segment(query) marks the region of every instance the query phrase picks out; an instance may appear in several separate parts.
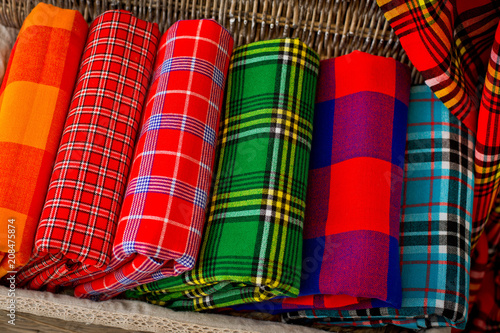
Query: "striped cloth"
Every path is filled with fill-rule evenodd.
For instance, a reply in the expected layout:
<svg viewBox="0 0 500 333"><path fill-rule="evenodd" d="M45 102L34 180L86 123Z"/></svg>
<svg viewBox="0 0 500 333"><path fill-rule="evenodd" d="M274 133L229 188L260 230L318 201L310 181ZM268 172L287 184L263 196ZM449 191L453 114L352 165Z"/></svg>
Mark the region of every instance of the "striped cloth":
<svg viewBox="0 0 500 333"><path fill-rule="evenodd" d="M141 284L179 274L193 267L198 254L211 181L220 114L230 57L233 47L233 40L229 32L213 20L178 21L164 34L161 40L151 86L148 93L147 102L142 120L142 129L139 136L113 246L113 256L105 275L94 277L94 281L79 285L74 292L77 297L99 296L102 300Z"/></svg>
<svg viewBox="0 0 500 333"><path fill-rule="evenodd" d="M24 22L7 67L7 71L0 90L0 259L0 277L27 263L31 254L35 234L42 208L65 119L67 115L82 53L87 36L88 29L87 24L79 12L71 10L65 10L49 5L40 3L33 9Z"/></svg>
<svg viewBox="0 0 500 333"><path fill-rule="evenodd" d="M319 65L318 55L297 39L288 38L253 43L235 49L231 60L227 91L226 111L219 137L219 152L216 176L199 258L193 270L178 276L147 284L127 293L131 298L145 295L150 302L179 310L201 310L261 301L278 296L297 296L299 292L301 263L302 237L309 156L311 147L314 98Z"/></svg>
<svg viewBox="0 0 500 333"><path fill-rule="evenodd" d="M152 72L159 35L158 26L135 18L127 11L108 11L99 16L91 25L80 68L78 79L58 151L39 225L36 233L33 257L29 264L18 274L18 285L38 290L46 285L48 290L54 290L56 286L105 268L110 260L110 251L129 168L143 104Z"/></svg>
<svg viewBox="0 0 500 333"><path fill-rule="evenodd" d="M347 55L321 62L315 109L313 138L308 183L304 229L304 243L300 297L274 300L261 304L242 305L236 309L256 309L274 313L300 309L353 309L389 306L399 308L401 304L401 283L399 263L399 239L401 196L406 136L407 117L410 89L410 72L408 67L390 58L379 57L357 51Z"/></svg>
<svg viewBox="0 0 500 333"><path fill-rule="evenodd" d="M347 311L317 310L302 311L286 314L287 320L301 318L311 318L324 323L349 326L380 326L391 324L416 329L444 326L464 328L468 313L471 223L472 219L474 135L464 124L451 114L426 86L412 87L410 98L402 200L402 209L400 239L401 273L403 294L402 307L398 310L390 307Z"/></svg>

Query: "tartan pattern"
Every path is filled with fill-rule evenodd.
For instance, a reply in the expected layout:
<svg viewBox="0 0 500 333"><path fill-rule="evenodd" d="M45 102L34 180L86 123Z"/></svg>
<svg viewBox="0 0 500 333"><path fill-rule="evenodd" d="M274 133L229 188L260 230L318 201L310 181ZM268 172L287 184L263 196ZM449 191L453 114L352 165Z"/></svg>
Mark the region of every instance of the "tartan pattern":
<svg viewBox="0 0 500 333"><path fill-rule="evenodd" d="M230 33L215 21L210 20L177 21L163 36L161 40L152 81L142 121L142 128L137 143L128 184L120 215L113 247L113 257L104 275L93 277L94 281L79 285L75 290L76 297L96 297L106 299L135 286L181 273L192 268L197 257L203 228L215 154L215 148L226 79L233 42Z"/></svg>
<svg viewBox="0 0 500 333"><path fill-rule="evenodd" d="M500 25L497 23L496 31L489 59L479 113L477 138L476 139L475 170L475 190L473 237L473 246L488 223L494 223L495 221L490 220L490 214L494 208L494 202L500 190L500 165L499 161L500 147L500 133L497 132L500 125L500 67L499 63L500 49ZM500 17L500 10L497 9L497 16Z"/></svg>
<svg viewBox="0 0 500 333"><path fill-rule="evenodd" d="M277 296L297 296L299 292L303 225L308 165L311 146L314 98L319 65L318 55L299 40L286 38L249 44L235 49L231 60L227 89L226 112L222 122L218 144L219 153L214 186L198 262L192 270L181 275L140 286L126 294L131 297L145 296L150 302L179 310L203 310L245 303L262 301Z"/></svg>
<svg viewBox="0 0 500 333"><path fill-rule="evenodd" d="M90 28L70 109L64 128L39 225L36 233L33 257L28 264L17 276L19 286L25 286L31 289L39 289L47 285L47 290L54 290L57 286L102 269L109 263L111 246L133 151L133 146L148 85L151 76L159 33L157 25L137 19L126 11L107 11L94 20Z"/></svg>
<svg viewBox="0 0 500 333"><path fill-rule="evenodd" d="M497 84L498 52L498 31L495 36L500 17L500 10L496 1L489 0L459 1L426 0L422 1L410 0L376 0L398 36L409 58L425 79L426 83L451 112L476 134L474 205L473 213L472 244L473 249L487 222L499 189L500 170L498 160L500 149L500 135L497 130L500 125ZM487 76L484 88L480 79ZM488 60L490 64L487 71Z"/></svg>
<svg viewBox="0 0 500 333"><path fill-rule="evenodd" d="M480 207L484 214L489 213L489 218L484 227L484 231L480 236L474 251L471 270L470 297L471 312L466 331L473 332L491 331L495 332L500 331L500 258L499 254L500 238L500 197L495 193L496 199L492 206L485 199ZM479 126L484 127L497 122L500 96L499 86L500 70L499 60L500 48L500 25L496 30L495 40L490 56L481 103ZM498 170L498 149L491 143L494 137L490 132L486 137L478 138L476 145L493 157L484 163L476 158L476 169L488 176L475 184L477 188L485 192L497 191L493 188L498 184L497 174ZM493 207L490 213L484 210ZM491 142L487 146L481 142Z"/></svg>
<svg viewBox="0 0 500 333"><path fill-rule="evenodd" d="M14 271L28 262L32 251L34 238L42 208L65 119L67 115L82 53L87 36L88 28L83 16L77 11L60 9L51 5L40 3L33 9L24 22L12 52L0 92L0 264L0 278L10 271ZM9 219L15 220L11 226ZM9 229L16 232L10 234Z"/></svg>
<svg viewBox="0 0 500 333"><path fill-rule="evenodd" d="M321 62L315 109L304 227L304 242L300 294L298 298L274 299L263 304L258 303L239 306L237 310L258 310L275 313L301 309L356 309L389 306L399 308L401 304L401 283L399 263L399 234L401 197L410 84L410 72L408 67L392 59L356 51L346 55Z"/></svg>
<svg viewBox="0 0 500 333"><path fill-rule="evenodd" d="M380 326L391 324L416 329L444 326L464 328L468 313L468 307L470 256L470 242L472 213L474 135L464 124L451 114L426 86L412 87L410 99L403 188L400 240L401 270L403 297L401 309L385 308L345 311L320 310L302 311L286 314L287 320L302 318L310 318L324 323L349 326Z"/></svg>

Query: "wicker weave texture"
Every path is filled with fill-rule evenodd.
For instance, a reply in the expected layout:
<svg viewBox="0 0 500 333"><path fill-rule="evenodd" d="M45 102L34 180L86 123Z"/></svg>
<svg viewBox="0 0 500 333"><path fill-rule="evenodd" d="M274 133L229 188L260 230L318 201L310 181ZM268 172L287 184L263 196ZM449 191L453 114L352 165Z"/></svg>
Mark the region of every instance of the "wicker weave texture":
<svg viewBox="0 0 500 333"><path fill-rule="evenodd" d="M46 2L64 8L78 9L90 23L97 16L108 9L124 9L132 12L136 17L159 24L161 30L164 31L178 20L190 19L213 18L225 26L234 37L236 46L256 41L284 37L299 38L319 53L322 59L343 55L358 50L377 55L392 57L404 63L410 64L396 36L374 0L201 0L59 0L43 0ZM39 0L2 0L0 7L0 23L6 26L19 28L27 14L38 4ZM412 68L413 84L421 84L423 80L416 70Z"/></svg>

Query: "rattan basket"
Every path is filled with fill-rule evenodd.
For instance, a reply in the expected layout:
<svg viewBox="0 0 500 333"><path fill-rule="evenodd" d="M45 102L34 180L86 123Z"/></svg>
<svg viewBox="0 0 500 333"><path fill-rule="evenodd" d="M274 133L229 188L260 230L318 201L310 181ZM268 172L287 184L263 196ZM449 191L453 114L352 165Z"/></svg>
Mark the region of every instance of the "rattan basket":
<svg viewBox="0 0 500 333"><path fill-rule="evenodd" d="M79 10L89 22L104 11L111 9L122 9L130 11L139 18L159 24L161 30L164 31L178 20L189 19L212 18L225 26L234 37L236 46L256 41L284 37L297 37L317 51L322 59L343 55L358 50L377 55L391 57L409 65L409 61L396 36L374 0L202 0L59 0L45 0L45 2L61 7ZM1 0L0 11L0 24L19 28L27 14L41 1L35 0ZM412 66L412 78L414 84L421 84L424 80Z"/></svg>
<svg viewBox="0 0 500 333"><path fill-rule="evenodd" d="M235 46L256 41L284 37L298 38L316 50L322 59L343 55L358 50L377 55L392 57L412 67L412 78L414 84L422 84L423 80L419 73L413 68L393 31L374 0L178 0L45 0L43 1L60 7L79 10L89 22L107 9L122 9L130 11L139 18L159 24L163 32L177 20L188 19L213 18L225 26L235 38ZM227 320L220 316L192 314L177 315L169 310L145 304L130 307L127 314L127 301L113 301L93 304L87 300L80 300L61 295L19 290L17 328L7 325L6 313L1 311L0 331L23 332L107 332L101 327L89 324L105 325L124 329L128 332L139 330L157 332L311 332L310 328L303 328L276 323L264 325L260 322L239 318ZM40 0L0 0L0 24L10 27L20 28L24 19ZM331 331L388 332L407 332L402 329L388 327L375 329L331 329ZM5 287L0 287L0 304L5 304L9 301ZM121 331L116 329L108 332Z"/></svg>

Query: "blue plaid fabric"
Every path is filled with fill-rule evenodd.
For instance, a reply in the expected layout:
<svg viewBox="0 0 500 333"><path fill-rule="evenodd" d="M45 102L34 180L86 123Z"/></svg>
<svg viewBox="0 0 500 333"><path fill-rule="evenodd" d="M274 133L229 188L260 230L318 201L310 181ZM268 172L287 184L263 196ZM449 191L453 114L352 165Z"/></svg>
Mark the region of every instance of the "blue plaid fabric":
<svg viewBox="0 0 500 333"><path fill-rule="evenodd" d="M313 320L323 324L330 324L342 326L368 326L375 327L390 324L416 329L444 326L464 328L468 312L470 256L470 246L474 175L474 135L438 100L427 86L412 87L410 100L402 201L402 219L400 235L400 248L403 297L401 309L385 308L345 311L321 310L310 310L293 312L283 315L287 321L294 322Z"/></svg>

